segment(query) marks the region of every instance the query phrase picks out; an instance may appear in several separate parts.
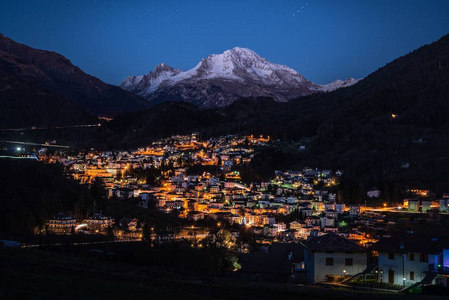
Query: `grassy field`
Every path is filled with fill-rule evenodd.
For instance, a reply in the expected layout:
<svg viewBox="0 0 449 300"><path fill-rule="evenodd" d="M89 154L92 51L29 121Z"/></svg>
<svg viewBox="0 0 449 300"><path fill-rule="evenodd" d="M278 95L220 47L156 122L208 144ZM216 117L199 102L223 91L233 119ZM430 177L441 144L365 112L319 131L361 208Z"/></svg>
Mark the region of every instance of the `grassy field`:
<svg viewBox="0 0 449 300"><path fill-rule="evenodd" d="M316 287L263 283L239 282L232 280L223 280L218 278L208 279L182 279L172 274L159 273L124 264L112 264L104 261L100 261L90 257L64 253L49 252L37 249L12 249L0 248L0 299L115 299L129 297L156 299L213 299L344 299L414 299L419 297L388 294L374 294Z"/></svg>

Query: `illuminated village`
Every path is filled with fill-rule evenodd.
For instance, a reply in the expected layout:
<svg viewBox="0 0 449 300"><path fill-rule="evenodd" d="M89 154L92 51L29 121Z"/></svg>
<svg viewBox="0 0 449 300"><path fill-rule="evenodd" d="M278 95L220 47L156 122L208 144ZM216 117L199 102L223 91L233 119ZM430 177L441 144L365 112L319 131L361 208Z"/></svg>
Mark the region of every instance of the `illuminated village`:
<svg viewBox="0 0 449 300"><path fill-rule="evenodd" d="M346 300L449 299L449 27L449 1L286 1L30 1L4 0L0 8L0 299L107 299L140 298L169 299Z"/></svg>
<svg viewBox="0 0 449 300"><path fill-rule="evenodd" d="M57 161L63 165L66 175L82 183L91 185L99 182L106 190L107 201L120 201L145 209L154 209L180 219L183 223L175 228L146 228L138 217L130 215L117 220L94 209L94 215L79 218L62 213L47 221L46 230L51 234L69 234L112 235L116 241L135 241L148 240L157 244L186 241L194 248L208 247L212 243L240 255L235 270L256 276L274 274L289 281L310 283L327 282L342 284L369 279L381 285L386 284L402 291L419 288L436 281L446 285L446 269L449 264L449 242L447 238L436 239L434 243L425 243L430 238L413 232L413 228L407 228L407 234L391 234L403 221L405 216L416 216L420 223L436 224L449 210L449 196L436 201L429 190L411 189L407 191L410 196L400 203L388 204L381 201L381 190L375 187L366 191L365 204L348 204L336 194L343 171L311 169L276 171L270 180L258 182L243 182L241 174L242 167L249 163L258 149L274 146L269 137L239 136L225 136L201 141L193 134L162 139L145 148L140 148L134 151L100 152L93 150L75 155L63 153L40 156L40 160L51 163ZM257 263L260 259L276 261L280 259L290 267L281 272L269 264L263 267Z"/></svg>

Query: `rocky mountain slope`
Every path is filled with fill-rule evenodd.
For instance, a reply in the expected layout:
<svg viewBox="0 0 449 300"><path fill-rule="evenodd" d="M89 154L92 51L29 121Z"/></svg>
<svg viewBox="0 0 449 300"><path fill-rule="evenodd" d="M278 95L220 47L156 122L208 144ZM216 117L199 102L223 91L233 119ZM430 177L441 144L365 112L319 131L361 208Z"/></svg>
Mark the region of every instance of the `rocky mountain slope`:
<svg viewBox="0 0 449 300"><path fill-rule="evenodd" d="M118 127L121 138L131 143L158 131L159 122L156 117L163 111L165 115L176 115L177 122L183 122L183 127L171 128L171 134L199 131L203 136L236 133L270 135L274 141L289 139L297 143L286 146L285 154L292 169L309 166L344 170L353 187L347 198L357 201L364 195L360 192L378 185L387 193L391 193L392 185L401 183L423 188L434 188L436 193L446 192L449 188L449 161L448 157L449 147L449 63L449 34L439 40L398 58L377 70L355 85L328 93L316 93L281 103L265 98L239 100L226 107L204 110L196 108L202 116L200 127L197 119L189 120L192 113L182 116L175 114L183 109L182 103L163 103L154 108L140 112L138 116L116 118L112 123L121 121ZM298 151L300 143L306 147L306 151ZM206 118L208 114L221 117Z"/></svg>
<svg viewBox="0 0 449 300"><path fill-rule="evenodd" d="M86 111L98 115L114 115L120 112L137 110L148 107L148 103L139 97L124 90L116 86L107 84L97 78L84 73L81 69L75 66L65 57L57 53L49 51L35 49L16 42L0 34L0 69L12 78L21 80L34 87L56 95L65 99ZM35 94L32 93L21 96L29 98L32 103Z"/></svg>
<svg viewBox="0 0 449 300"><path fill-rule="evenodd" d="M275 64L270 62L250 49L236 47L221 54L214 54L202 59L195 67L187 71L176 69L164 64L159 65L147 75L127 77L120 85L123 89L141 96L156 104L167 100L184 101L197 105L204 108L222 107L230 104L241 97L270 97L279 102L286 102L293 98L308 95L319 92L326 92L353 85L359 81L351 78L344 81L338 80L326 85L315 84L294 70L286 66Z"/></svg>

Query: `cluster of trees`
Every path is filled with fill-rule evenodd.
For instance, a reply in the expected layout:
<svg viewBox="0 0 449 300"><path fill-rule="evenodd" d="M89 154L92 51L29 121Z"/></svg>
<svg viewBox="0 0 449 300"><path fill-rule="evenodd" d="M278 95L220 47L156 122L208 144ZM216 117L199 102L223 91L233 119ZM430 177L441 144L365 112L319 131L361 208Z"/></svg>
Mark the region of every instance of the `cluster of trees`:
<svg viewBox="0 0 449 300"><path fill-rule="evenodd" d="M2 188L0 200L0 204L2 208L0 211L0 236L3 238L26 238L45 228L45 221L60 212L70 213L78 218L84 218L92 213L94 200L90 190L85 186L81 185L74 181L62 176L62 171L59 165L45 165L37 161L25 160L18 160L0 159L1 166L0 179Z"/></svg>

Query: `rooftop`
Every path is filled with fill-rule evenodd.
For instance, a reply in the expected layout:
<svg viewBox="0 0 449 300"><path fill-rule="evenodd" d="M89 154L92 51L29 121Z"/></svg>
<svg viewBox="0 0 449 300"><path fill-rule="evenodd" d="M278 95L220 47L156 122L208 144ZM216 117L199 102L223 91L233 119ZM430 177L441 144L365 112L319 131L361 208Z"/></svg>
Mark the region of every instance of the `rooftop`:
<svg viewBox="0 0 449 300"><path fill-rule="evenodd" d="M336 234L330 232L328 234L317 237L313 237L309 240L301 243L307 248L312 251L322 251L351 252L355 252L357 251L362 252L366 250L352 241L345 238Z"/></svg>
<svg viewBox="0 0 449 300"><path fill-rule="evenodd" d="M407 253L411 252L422 253L435 254L439 253L443 249L449 249L449 237L440 237L429 235L424 235L409 233L395 233L391 237L382 239L371 247L371 250L386 252L403 253Z"/></svg>

